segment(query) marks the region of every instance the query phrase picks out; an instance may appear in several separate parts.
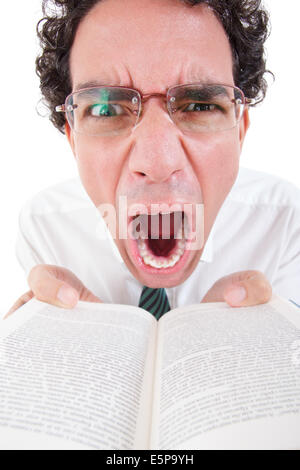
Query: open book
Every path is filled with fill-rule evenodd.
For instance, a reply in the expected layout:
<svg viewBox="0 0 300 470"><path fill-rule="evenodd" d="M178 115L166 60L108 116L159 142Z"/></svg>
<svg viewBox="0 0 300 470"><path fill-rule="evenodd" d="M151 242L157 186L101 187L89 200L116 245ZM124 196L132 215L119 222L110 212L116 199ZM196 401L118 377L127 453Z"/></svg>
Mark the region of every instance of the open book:
<svg viewBox="0 0 300 470"><path fill-rule="evenodd" d="M0 322L0 449L7 449L203 449L300 449L300 310L287 301L274 297L270 303L256 307L231 309L223 303L195 305L170 311L157 322L151 314L137 307L79 302L74 310L62 310L33 299L7 320Z"/></svg>

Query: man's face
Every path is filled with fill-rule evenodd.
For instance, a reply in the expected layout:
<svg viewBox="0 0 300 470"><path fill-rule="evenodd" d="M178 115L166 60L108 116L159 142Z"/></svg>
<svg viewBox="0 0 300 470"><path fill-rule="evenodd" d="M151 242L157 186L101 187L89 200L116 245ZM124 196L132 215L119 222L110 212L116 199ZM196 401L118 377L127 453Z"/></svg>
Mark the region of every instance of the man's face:
<svg viewBox="0 0 300 470"><path fill-rule="evenodd" d="M211 133L186 134L178 129L168 115L165 103L159 97L153 97L144 104L143 113L138 125L127 136L93 137L75 133L67 126L66 130L76 158L81 179L88 194L97 207L104 203L113 205L118 210L120 196L126 196L128 206L138 203L148 207L152 204L204 204L204 240L206 241L219 210L237 176L240 151L248 123L247 111L238 127L229 130ZM70 66L73 92L88 84L124 86L139 89L143 94L154 93L164 93L168 87L180 84L207 82L214 84L234 85L231 49L222 25L208 8L202 5L190 7L174 0L126 0L106 0L98 3L83 20L79 26L71 52ZM117 238L115 242L128 268L140 282L150 287L170 287L182 283L192 273L200 259L202 249L185 252L173 267L157 268L145 263L135 241ZM160 252L155 251L153 258L168 259L168 251ZM147 254L151 256L154 247L147 242ZM172 253L178 249L177 242L170 247Z"/></svg>

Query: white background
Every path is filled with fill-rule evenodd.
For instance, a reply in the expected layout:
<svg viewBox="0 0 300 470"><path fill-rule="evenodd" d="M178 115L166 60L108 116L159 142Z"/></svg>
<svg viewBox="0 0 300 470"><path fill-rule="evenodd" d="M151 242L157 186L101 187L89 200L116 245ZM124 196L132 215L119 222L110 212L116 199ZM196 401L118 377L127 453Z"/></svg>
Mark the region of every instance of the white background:
<svg viewBox="0 0 300 470"><path fill-rule="evenodd" d="M1 218L0 247L0 283L1 287L0 306L0 315L7 311L13 302L28 289L25 276L18 264L15 255L15 241L18 228L18 214L23 204L37 192L48 186L76 175L76 168L73 157L65 139L47 120L37 115L36 108L39 98L38 80L34 72L34 61L38 48L35 36L35 25L40 16L41 0L19 1L17 2L2 2L0 35L1 43L1 100L1 140L0 177ZM292 182L300 188L300 153L299 148L300 126L300 92L299 81L300 73L299 32L300 4L299 0L269 0L267 5L271 14L272 32L267 44L268 66L276 75L276 82L271 85L265 102L251 113L252 124L247 137L242 157L242 165L278 175Z"/></svg>

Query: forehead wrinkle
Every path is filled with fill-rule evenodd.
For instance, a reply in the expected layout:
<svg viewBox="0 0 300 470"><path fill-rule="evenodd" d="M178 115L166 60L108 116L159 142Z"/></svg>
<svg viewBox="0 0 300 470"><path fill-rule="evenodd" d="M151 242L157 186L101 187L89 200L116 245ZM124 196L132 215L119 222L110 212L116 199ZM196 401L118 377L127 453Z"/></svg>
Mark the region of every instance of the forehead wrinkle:
<svg viewBox="0 0 300 470"><path fill-rule="evenodd" d="M84 78L76 79L73 87L73 91L78 91L84 88L87 88L101 86L124 86L129 88L133 88L133 80L128 67L123 63L123 69L112 69L109 71L101 71L95 73L95 75L90 73L88 75L84 75Z"/></svg>
<svg viewBox="0 0 300 470"><path fill-rule="evenodd" d="M202 68L199 64L193 63L185 63L179 76L180 84L198 83L203 84L214 84L223 83L219 78L217 74L213 70L209 70ZM230 83L227 84L230 85Z"/></svg>
<svg viewBox="0 0 300 470"><path fill-rule="evenodd" d="M169 74L165 75L172 78L166 80L159 77L157 80L155 76L155 71L152 66L152 72L151 76L144 73L142 79L134 79L138 77L132 77L133 88L134 88L140 91L144 94L153 93L165 93L168 88L178 85L197 83L205 85L208 84L214 84L223 83L216 74L210 73L206 70L200 68L198 64L185 64L187 63L180 64L178 63L176 67L169 67L172 72L172 76ZM147 90L145 87L145 83L147 83ZM130 72L128 71L129 75L131 76Z"/></svg>

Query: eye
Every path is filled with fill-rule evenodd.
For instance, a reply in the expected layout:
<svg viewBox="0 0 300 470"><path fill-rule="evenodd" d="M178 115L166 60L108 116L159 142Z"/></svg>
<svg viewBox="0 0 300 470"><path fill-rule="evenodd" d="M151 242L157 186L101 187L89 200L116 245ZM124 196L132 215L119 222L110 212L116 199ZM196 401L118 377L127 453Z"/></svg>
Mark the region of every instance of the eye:
<svg viewBox="0 0 300 470"><path fill-rule="evenodd" d="M192 103L188 105L182 110L185 112L191 112L195 111L199 112L208 111L215 111L219 109L217 105L213 104L205 103Z"/></svg>
<svg viewBox="0 0 300 470"><path fill-rule="evenodd" d="M88 108L88 114L94 117L98 117L102 116L107 117L111 117L120 115L124 114L124 111L121 105L117 104L100 103L92 105Z"/></svg>

